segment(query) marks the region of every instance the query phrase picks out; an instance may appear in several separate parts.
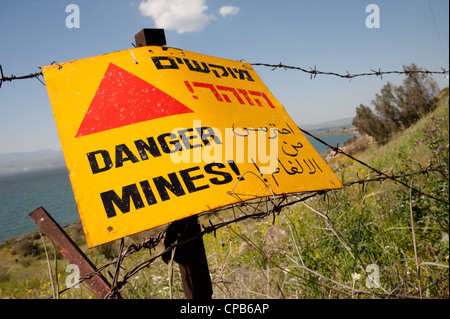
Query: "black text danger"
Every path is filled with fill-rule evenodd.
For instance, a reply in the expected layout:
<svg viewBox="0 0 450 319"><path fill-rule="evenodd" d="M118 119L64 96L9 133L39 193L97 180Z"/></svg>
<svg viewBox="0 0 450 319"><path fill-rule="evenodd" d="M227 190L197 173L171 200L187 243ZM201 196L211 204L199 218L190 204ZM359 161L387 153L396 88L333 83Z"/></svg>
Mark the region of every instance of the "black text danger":
<svg viewBox="0 0 450 319"><path fill-rule="evenodd" d="M205 146L212 144L210 143L222 144L212 127L199 127L198 128L182 129L175 132L161 134L156 137L149 137L145 139L141 139L134 141L133 145L120 144L115 146L114 151L102 150L93 151L86 154L93 174L96 174L107 171L114 167L118 168L123 166L125 162L137 163L141 161L145 161L152 157L156 158L163 155Z"/></svg>

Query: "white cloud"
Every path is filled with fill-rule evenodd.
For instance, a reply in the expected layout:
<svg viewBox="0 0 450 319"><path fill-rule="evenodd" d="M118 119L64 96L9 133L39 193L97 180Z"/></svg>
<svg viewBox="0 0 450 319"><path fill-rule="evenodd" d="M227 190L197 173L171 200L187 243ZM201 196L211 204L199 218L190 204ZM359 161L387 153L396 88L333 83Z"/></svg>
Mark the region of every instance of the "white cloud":
<svg viewBox="0 0 450 319"><path fill-rule="evenodd" d="M143 15L151 17L154 21L157 28L163 28L167 30L173 30L179 33L201 31L210 20L215 20L214 16L205 14L208 8L205 4L206 0L145 0L140 3L139 9Z"/></svg>
<svg viewBox="0 0 450 319"><path fill-rule="evenodd" d="M219 11L222 16L225 17L228 15L235 15L239 12L239 8L234 6L222 6Z"/></svg>

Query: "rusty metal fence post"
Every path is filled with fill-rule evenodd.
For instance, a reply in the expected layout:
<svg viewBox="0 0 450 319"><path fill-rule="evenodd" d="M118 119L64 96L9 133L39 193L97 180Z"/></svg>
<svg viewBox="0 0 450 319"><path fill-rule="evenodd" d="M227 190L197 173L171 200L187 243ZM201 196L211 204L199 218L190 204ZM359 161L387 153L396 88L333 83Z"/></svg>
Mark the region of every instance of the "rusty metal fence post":
<svg viewBox="0 0 450 319"><path fill-rule="evenodd" d="M102 274L96 271L96 268L83 252L78 247L61 227L42 206L30 213L31 217L36 223L45 235L51 239L60 252L69 263L76 264L79 268L81 278L92 276L92 277L84 281L99 299L104 299L110 292L111 288L110 284ZM116 299L121 299L120 294L117 293L110 297Z"/></svg>

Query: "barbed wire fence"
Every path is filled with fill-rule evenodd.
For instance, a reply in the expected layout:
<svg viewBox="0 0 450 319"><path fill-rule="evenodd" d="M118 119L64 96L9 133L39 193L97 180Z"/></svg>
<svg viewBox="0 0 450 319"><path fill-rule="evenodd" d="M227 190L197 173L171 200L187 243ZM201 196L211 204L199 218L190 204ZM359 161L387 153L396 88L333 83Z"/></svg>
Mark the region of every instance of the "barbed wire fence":
<svg viewBox="0 0 450 319"><path fill-rule="evenodd" d="M9 76L4 76L3 70L1 64L0 67L0 89L2 86L3 82L9 82L17 80L31 79L35 78L38 79L45 87L45 83L41 80L38 78L44 75L43 74L42 71L31 73L27 75L17 76L13 75Z"/></svg>
<svg viewBox="0 0 450 319"><path fill-rule="evenodd" d="M99 274L111 266L115 268L111 289L106 298L111 297L121 290L133 276L149 266L156 260L176 248L206 234L213 233L215 238L217 230L248 219L263 219L271 216L273 224L282 209L301 203L305 203L306 200L325 195L334 190L322 190L316 192L276 195L244 201L240 199L239 194L230 191L229 194L239 199L236 204L216 209L204 214L214 214L224 210L232 209L234 218L213 224L209 218L209 225L202 225L203 230L197 234L185 240L177 242L166 247L154 256L136 265L132 268L119 276L123 261L127 258L143 249L155 250L165 237L168 226L156 235L147 238L139 243L133 243L125 248L124 239L120 239L118 258L97 268L94 272L80 279L74 284L59 291L59 295ZM444 204L449 205L448 201L413 187L405 182L405 178L418 175L426 175L432 172L438 172L448 178L448 164L426 167L416 171L399 174L393 173L389 174L378 169L346 152L337 145L331 145L307 131L300 128L303 133L313 138L327 147L336 156L340 154L368 168L370 172L375 173L374 177L370 178L370 174L366 177L355 180L343 182L344 189L356 185L365 185L369 183L389 180L402 186L413 193ZM425 69L413 70L391 71L371 70L371 72L352 74L348 72L344 74L332 72L320 71L316 67L308 69L296 66L291 66L283 64L251 63L251 65L267 67L274 69L297 70L309 74L311 79L319 75L334 76L345 79L351 79L366 76L375 76L383 79L383 75L390 75L394 74L410 76L414 74L441 75L448 75L449 71L443 68L439 71L430 71ZM359 290L326 277L316 271L304 267L307 271L323 279L322 283L315 282L313 283L346 296L351 294L362 295L368 295L380 298L399 298L412 299L420 297L394 294L393 292L378 293L371 289L367 291ZM5 76L0 64L0 88L4 82L36 78L44 85L46 84L39 78L43 75L41 71L19 76ZM269 263L282 271L287 271L275 262L247 237L241 234L236 234ZM339 238L344 246L353 254L355 249L346 244L341 232L351 231L351 229L338 231L331 226L333 233L329 236L335 236ZM289 272L289 274L306 281L311 281L304 276ZM377 218L383 218L398 208L393 208ZM322 213L316 213L327 219ZM364 266L359 264L365 273ZM236 216L236 210L241 215Z"/></svg>
<svg viewBox="0 0 450 319"><path fill-rule="evenodd" d="M381 71L381 69L376 70L370 69L371 72L361 73L356 73L352 74L347 71L346 75L334 72L322 71L318 70L315 65L314 68L306 69L302 67L286 65L280 62L279 64L255 63L251 63L251 65L256 66L263 66L272 68L272 71L276 69L281 68L285 70L297 70L309 74L311 79L316 78L317 75L321 75L334 76L347 79L351 79L359 77L370 76L375 76L379 77L383 80L383 75L391 75L391 74L411 76L415 74L442 75L448 75L449 71L441 67L441 71L430 71L426 69L420 70L408 70L405 66L402 71L397 70L395 71Z"/></svg>
<svg viewBox="0 0 450 319"><path fill-rule="evenodd" d="M194 236L181 242L177 242L165 248L154 256L140 263L124 273L120 281L116 275L111 288L111 296L118 291L134 276L142 270L148 267L156 260L177 247L204 235L212 233L216 236L216 231L224 227L249 219L263 219L269 217L273 217L273 224L277 215L279 215L282 209L305 201L318 196L322 196L333 191L327 190L308 193L288 194L265 198L254 201L241 201L231 206L231 209L240 211L241 215L226 221L214 224L209 220L209 225L202 225L203 230ZM114 260L98 268L96 272L79 279L79 283L89 279L112 265L117 271L124 259L143 249L147 249L151 250L156 248L164 238L167 227L155 236L146 239L138 244L132 244L123 250L123 238L121 241L118 257ZM425 168L419 171L395 175L396 174L378 176L374 178L364 178L343 183L344 187L349 187L356 184L360 185L387 180L398 182L402 179L410 176L419 175L425 175L431 172L443 172L448 165L440 165L438 166ZM395 294L382 294L374 292L355 290L351 287L339 283L329 278L322 276L325 280L342 288L347 291L337 291L347 296L349 291L359 294L366 295L370 295L382 298L416 298L413 296L403 296ZM230 205L207 213L212 214L217 213L222 210L230 209ZM394 208L378 218L381 219L399 208ZM262 203L269 204L270 209L261 209ZM261 252L254 243L250 246L257 251ZM330 236L343 237L338 232ZM244 207L253 211L251 213L244 211ZM69 287L60 291L60 294L71 288ZM432 197L428 194L420 192L421 195ZM336 290L330 286L325 286L327 289ZM439 199L435 199L447 204L449 203ZM345 232L351 231L351 229L340 231ZM304 276L302 279L309 281ZM413 191L412 187L406 186ZM377 168L372 170L378 172ZM249 241L249 238L243 239Z"/></svg>
<svg viewBox="0 0 450 319"><path fill-rule="evenodd" d="M317 75L335 76L341 78L350 79L367 76L376 76L383 79L383 75L390 75L394 74L399 75L405 75L410 76L416 74L439 75L448 75L449 71L441 67L441 71L430 71L426 69L412 70L408 70L405 66L403 70L385 71L381 71L381 69L376 70L370 69L371 72L359 73L350 73L342 74L334 72L324 71L318 70L316 66L313 68L307 69L303 67L286 65L282 63L274 64L270 64L257 62L255 63L249 63L253 66L262 66L272 68L272 71L281 68L285 70L295 70L310 74L310 79L316 78ZM3 82L9 82L19 80L36 78L44 85L46 84L39 78L43 76L42 71L40 71L20 76L10 75L12 76L4 76L1 64L0 67L0 89ZM57 63L54 60L51 64Z"/></svg>
<svg viewBox="0 0 450 319"><path fill-rule="evenodd" d="M111 266L115 269L111 291L107 298L120 291L134 275L148 267L156 260L176 248L204 235L213 233L215 238L217 230L250 219L263 219L271 216L274 225L276 217L280 214L282 209L296 204L303 203L309 199L325 195L334 190L324 190L309 193L296 193L273 196L247 201L241 201L232 205L216 209L203 215L215 214L223 210L232 209L234 218L214 224L208 219L209 224L202 225L203 230L195 235L183 241L178 242L166 247L154 256L136 265L122 275L120 281L118 276L124 259L144 249L155 250L165 237L167 227L154 236L150 236L138 244L134 243L124 249L124 239L121 239L118 255L116 259L97 268L95 272L79 279L78 284L93 277ZM364 162L359 160L348 154L337 146L332 146L318 139L326 145L331 151L348 157L367 167L379 176L371 178L366 177L355 180L344 182L344 189L356 185L365 185L369 183L390 180L403 186L411 191L448 205L448 201L443 200L414 188L402 181L404 178L417 175L426 175L433 171L448 175L445 171L449 165L430 166L413 172L398 174L386 174ZM368 295L379 298L391 298L414 299L420 297L414 296L408 296L385 292L381 293L370 291L358 290L327 277L314 270L305 268L308 271L323 279L326 283L314 283L348 297L350 293L361 295ZM263 251L247 237L241 234L235 233L248 243L250 247L260 254L275 267L287 271L282 267L265 255ZM333 228L333 235L341 239L348 250L353 253L354 248L347 244L341 233L359 229L358 227L339 231ZM395 207L377 218L372 224L400 208ZM289 274L309 282L311 280L303 276L289 272ZM68 287L58 292L61 294L73 287ZM242 215L236 217L235 209ZM240 195L230 191L228 195ZM330 222L329 217L319 214ZM360 268L365 269L361 263ZM250 212L244 210L249 208ZM323 239L319 237L316 241Z"/></svg>

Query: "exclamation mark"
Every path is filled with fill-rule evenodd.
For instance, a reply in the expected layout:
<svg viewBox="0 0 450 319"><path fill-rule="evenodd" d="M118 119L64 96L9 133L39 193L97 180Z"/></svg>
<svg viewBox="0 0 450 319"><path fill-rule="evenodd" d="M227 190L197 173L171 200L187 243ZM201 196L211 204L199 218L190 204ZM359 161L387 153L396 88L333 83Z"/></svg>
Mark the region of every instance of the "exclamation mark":
<svg viewBox="0 0 450 319"><path fill-rule="evenodd" d="M192 94L194 94L194 90L188 81L184 81L184 82L188 89ZM198 99L198 96L194 95L193 96L194 99Z"/></svg>
<svg viewBox="0 0 450 319"><path fill-rule="evenodd" d="M245 180L242 175L241 177L240 174L240 173L239 169L233 160L228 160L230 161L227 161L234 173L238 176L238 180Z"/></svg>

